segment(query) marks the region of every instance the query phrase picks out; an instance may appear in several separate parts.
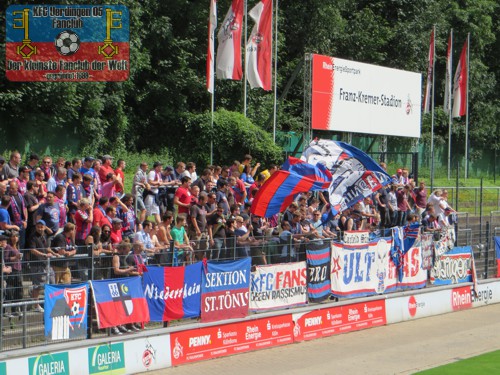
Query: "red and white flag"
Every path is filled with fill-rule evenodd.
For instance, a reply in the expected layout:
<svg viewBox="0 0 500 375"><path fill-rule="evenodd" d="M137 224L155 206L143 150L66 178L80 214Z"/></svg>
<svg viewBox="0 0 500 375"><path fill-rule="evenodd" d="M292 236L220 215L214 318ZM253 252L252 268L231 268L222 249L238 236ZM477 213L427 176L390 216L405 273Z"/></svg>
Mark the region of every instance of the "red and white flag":
<svg viewBox="0 0 500 375"><path fill-rule="evenodd" d="M273 0L261 0L249 13L250 17L256 22L246 45L246 68L247 80L252 88L260 87L267 91L271 91L272 71L272 24Z"/></svg>
<svg viewBox="0 0 500 375"><path fill-rule="evenodd" d="M222 25L219 30L218 35L218 45L216 63L216 76L220 79L226 79L241 80L242 76L241 47L241 43L243 16L243 10L244 0L233 0L230 8L227 13Z"/></svg>
<svg viewBox="0 0 500 375"><path fill-rule="evenodd" d="M430 113L430 106L432 81L434 72L434 58L435 54L434 31L434 27L431 32L430 45L429 49L428 62L427 80L426 85L424 97L423 108L424 113Z"/></svg>
<svg viewBox="0 0 500 375"><path fill-rule="evenodd" d="M453 107L452 114L453 118L462 116L466 114L467 96L467 48L468 50L467 40L466 40L463 47L458 64L456 72L454 77L453 98Z"/></svg>
<svg viewBox="0 0 500 375"><path fill-rule="evenodd" d="M446 79L445 83L444 104L444 112L449 113L451 109L451 102L452 82L451 78L452 72L452 30L449 37L447 50L446 65Z"/></svg>
<svg viewBox="0 0 500 375"><path fill-rule="evenodd" d="M207 62L207 74L206 85L208 92L213 94L214 90L214 52L215 34L215 30L217 26L217 19L216 0L210 0L210 10L208 26L208 39Z"/></svg>

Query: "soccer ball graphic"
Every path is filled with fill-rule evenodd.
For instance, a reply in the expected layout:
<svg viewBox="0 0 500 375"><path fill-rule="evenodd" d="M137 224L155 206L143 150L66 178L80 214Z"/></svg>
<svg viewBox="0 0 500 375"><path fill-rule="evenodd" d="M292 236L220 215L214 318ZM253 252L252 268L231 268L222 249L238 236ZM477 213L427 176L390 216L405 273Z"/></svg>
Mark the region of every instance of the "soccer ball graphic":
<svg viewBox="0 0 500 375"><path fill-rule="evenodd" d="M79 303L75 301L71 307L71 312L73 316L74 316L78 315L80 311L80 307Z"/></svg>
<svg viewBox="0 0 500 375"><path fill-rule="evenodd" d="M70 30L65 30L60 32L55 39L55 46L57 50L60 54L64 56L68 56L72 55L78 51L80 44L80 39L78 35L74 32Z"/></svg>

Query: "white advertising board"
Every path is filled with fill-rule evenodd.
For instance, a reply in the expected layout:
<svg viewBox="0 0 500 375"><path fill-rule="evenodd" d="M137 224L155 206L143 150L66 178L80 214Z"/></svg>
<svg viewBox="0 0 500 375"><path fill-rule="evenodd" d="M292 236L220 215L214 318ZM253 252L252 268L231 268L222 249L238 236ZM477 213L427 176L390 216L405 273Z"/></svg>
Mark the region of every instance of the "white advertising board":
<svg viewBox="0 0 500 375"><path fill-rule="evenodd" d="M396 136L420 138L421 108L421 74L331 57L314 54L313 59L312 98L312 128L320 130L331 130L347 132Z"/></svg>

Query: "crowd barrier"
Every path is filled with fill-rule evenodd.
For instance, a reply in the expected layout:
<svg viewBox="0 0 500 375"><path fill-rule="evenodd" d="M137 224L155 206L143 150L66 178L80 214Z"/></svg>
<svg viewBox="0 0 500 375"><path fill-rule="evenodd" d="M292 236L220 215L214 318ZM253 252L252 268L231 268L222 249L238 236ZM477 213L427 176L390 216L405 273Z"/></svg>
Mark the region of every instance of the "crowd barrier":
<svg viewBox="0 0 500 375"><path fill-rule="evenodd" d="M300 307L330 300L382 295L389 292L425 288L431 283L435 285L454 284L473 281L473 257L470 248L453 248L452 234L446 233L437 240L430 235L401 230L391 237L373 238L366 232L351 232L343 234L344 243L327 240L313 240L303 243L279 243L272 239L262 239L258 245L243 249L252 257L238 258L240 245L234 244L233 250L217 261L201 261L176 268L160 261L169 257L150 257L149 262L158 264L144 269L141 276L112 279L111 256L88 256L85 251L78 251L81 255L69 258L49 259L45 262L24 260L20 287L8 283L10 275L1 274L5 297L2 301L1 339L0 346L2 351L67 341L110 336L110 326L139 322L149 329L164 327L165 321L178 326L199 318L201 322L216 322L222 319L244 318L250 314ZM73 285L52 285L54 264L67 261L71 272ZM289 245L288 256L283 259L283 249ZM33 293L45 283L44 293ZM17 288L23 298L13 299ZM127 314L127 303L136 313ZM32 310L42 304L45 312ZM120 312L125 314L127 319L120 320ZM207 251L194 254L196 259ZM141 289L137 293L137 279Z"/></svg>

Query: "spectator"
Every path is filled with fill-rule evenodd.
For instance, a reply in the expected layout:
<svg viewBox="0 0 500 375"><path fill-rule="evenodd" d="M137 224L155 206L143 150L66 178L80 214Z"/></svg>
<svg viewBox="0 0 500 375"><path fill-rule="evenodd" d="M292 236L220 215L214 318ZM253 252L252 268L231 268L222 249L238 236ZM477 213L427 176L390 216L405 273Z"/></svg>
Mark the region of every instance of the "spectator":
<svg viewBox="0 0 500 375"><path fill-rule="evenodd" d="M392 184L389 192L387 196L387 199L390 216L390 221L388 227L392 227L397 225L398 221L398 205L396 191L397 193L397 185L393 184Z"/></svg>
<svg viewBox="0 0 500 375"><path fill-rule="evenodd" d="M118 177L122 184L122 186L117 186L116 188L116 192L121 196L124 192L123 186L125 185L125 176L124 171L126 166L126 162L122 159L117 160L117 166L115 170L114 169L114 174Z"/></svg>
<svg viewBox="0 0 500 375"><path fill-rule="evenodd" d="M92 168L95 161L94 157L88 156L84 158L83 165L84 166L80 167L79 172L83 175L81 176L90 175L91 177L91 185L95 187L97 187L97 172Z"/></svg>
<svg viewBox="0 0 500 375"><path fill-rule="evenodd" d="M206 252L208 248L207 219L206 220L207 213L205 207L207 200L207 195L202 193L199 197L198 202L190 207L190 214L189 239L195 242L195 250L198 260L202 260L206 256Z"/></svg>
<svg viewBox="0 0 500 375"><path fill-rule="evenodd" d="M30 180L34 180L35 178L35 173L38 168L39 170L39 163L40 159L38 155L39 154L33 153L29 155L27 164L25 165L29 167L30 171L29 181Z"/></svg>
<svg viewBox="0 0 500 375"><path fill-rule="evenodd" d="M398 209L398 213L397 226L404 226L406 223L406 218L408 211L412 211L408 201L409 199L410 186L406 184L403 188L399 188L396 193Z"/></svg>
<svg viewBox="0 0 500 375"><path fill-rule="evenodd" d="M135 197L136 203L137 214L139 218L139 222L142 223L146 218L146 208L143 197L145 191L152 189L148 182L148 165L146 162L142 162L133 178L132 191L133 196Z"/></svg>
<svg viewBox="0 0 500 375"><path fill-rule="evenodd" d="M59 229L62 229L67 221L68 207L67 209L66 200L66 187L62 185L57 185L56 189L55 190L55 200L59 205L60 214L59 217Z"/></svg>
<svg viewBox="0 0 500 375"><path fill-rule="evenodd" d="M36 196L40 203L44 203L45 201L46 195L48 190L46 186L46 182L44 181L45 175L43 171L39 169L35 173L35 192Z"/></svg>
<svg viewBox="0 0 500 375"><path fill-rule="evenodd" d="M103 155L101 161L102 159L102 165L99 165L98 170L95 171L98 172L98 173L101 183L105 182L109 173L114 174L114 169L113 171L112 165L113 157L109 155Z"/></svg>
<svg viewBox="0 0 500 375"><path fill-rule="evenodd" d="M112 218L111 229L110 240L112 245L115 246L122 242L123 238L123 235L122 220L118 219L119 218L114 218L113 220Z"/></svg>
<svg viewBox="0 0 500 375"><path fill-rule="evenodd" d="M21 262L23 255L18 247L19 239L19 233L16 231L11 231L9 237L4 236L0 236L0 246L3 250L3 259L5 266L10 267L12 272L5 277L6 287L6 302L17 302L21 301L23 297L22 274L22 267ZM20 307L11 308L12 315L21 317L23 314Z"/></svg>
<svg viewBox="0 0 500 375"><path fill-rule="evenodd" d="M35 229L36 217L36 213L40 205L35 195L35 181L29 181L27 185L27 190L25 194L24 193L24 198L27 210L28 216L27 226L26 231L26 239L30 238Z"/></svg>
<svg viewBox="0 0 500 375"><path fill-rule="evenodd" d="M17 182L18 186L18 191L23 197L27 189L27 182L29 181L29 177L31 170L28 166L23 166L19 168L19 175L17 178L13 179Z"/></svg>
<svg viewBox="0 0 500 375"><path fill-rule="evenodd" d="M119 191L123 191L123 184L120 178L117 176L112 172L106 175L104 181L101 186L101 196L104 197L110 198L116 196L118 190Z"/></svg>
<svg viewBox="0 0 500 375"><path fill-rule="evenodd" d="M238 171L234 171L232 175L228 178L229 187L235 199L235 203L239 205L239 206L243 206L247 197L247 192L244 183L239 178L240 174Z"/></svg>
<svg viewBox="0 0 500 375"><path fill-rule="evenodd" d="M52 242L52 248L64 259L53 262L53 267L55 274L55 284L71 284L71 273L69 267L69 258L73 257L76 253L76 249L74 241L75 224L68 223L63 227L63 232L55 236Z"/></svg>
<svg viewBox="0 0 500 375"><path fill-rule="evenodd" d="M230 206L228 194L228 184L226 179L220 178L217 183L217 187L218 189L216 195L216 201L218 206L222 206L224 213L223 211L224 217L228 215L230 210Z"/></svg>
<svg viewBox="0 0 500 375"><path fill-rule="evenodd" d="M82 176L78 171L72 174L72 179L67 188L66 194L68 206L69 210L73 209L78 210L78 203L80 199L84 198L83 189L81 182L82 182ZM88 198L92 207L92 197Z"/></svg>
<svg viewBox="0 0 500 375"><path fill-rule="evenodd" d="M153 163L153 170L149 172L147 181L150 186L150 190L146 191L145 204L147 212L147 216L153 215L157 224L161 221L160 217L160 213L159 206L157 200L158 195L160 186L164 185L161 174L162 166L161 162L158 161Z"/></svg>
<svg viewBox="0 0 500 375"><path fill-rule="evenodd" d="M52 158L49 156L44 156L43 159L42 163L40 167L41 169L44 173L44 181L47 182L51 177L56 175L56 168L52 163Z"/></svg>
<svg viewBox="0 0 500 375"><path fill-rule="evenodd" d="M93 213L93 225L96 225L102 228L103 225L107 222L106 217L106 209L109 205L109 199L106 197L101 197L97 206L94 208Z"/></svg>
<svg viewBox="0 0 500 375"><path fill-rule="evenodd" d="M9 184L9 194L11 201L11 205L7 208L9 213L11 222L18 227L19 235L19 244L20 248L25 248L25 240L26 230L27 226L28 214L24 198L18 191L18 183L12 180Z"/></svg>
<svg viewBox="0 0 500 375"><path fill-rule="evenodd" d="M188 162L186 165L186 170L189 174L188 175L191 179L191 181L196 181L198 178L198 176L196 172L196 164L193 162Z"/></svg>
<svg viewBox="0 0 500 375"><path fill-rule="evenodd" d="M425 210L425 209L427 202L427 191L425 187L425 181L421 180L419 184L419 188L414 189L415 203L416 213L420 218Z"/></svg>
<svg viewBox="0 0 500 375"><path fill-rule="evenodd" d="M49 241L46 232L46 223L42 220L38 220L35 227L35 231L29 239L28 244L30 251L30 256L31 260L30 265L30 271L33 284L33 288L31 292L31 296L34 300L38 300L40 293L44 288L44 286L47 281L47 273L49 277L48 283L55 284L54 272L53 272L52 268L48 269L47 259L57 257L58 254L49 247ZM34 310L38 312L44 312L43 308L38 304L34 306Z"/></svg>
<svg viewBox="0 0 500 375"><path fill-rule="evenodd" d="M80 158L73 158L71 162L71 168L70 166L67 170L67 175L68 183L72 184L73 182L73 177L75 173L79 173L81 179L81 175L80 170L82 166L82 162Z"/></svg>
<svg viewBox="0 0 500 375"><path fill-rule="evenodd" d="M178 187L174 198L174 205L177 206L177 212L179 215L183 215L186 219L189 214L189 210L191 206L191 193L189 187L191 183L191 179L187 176L183 176L181 179L181 186Z"/></svg>
<svg viewBox="0 0 500 375"><path fill-rule="evenodd" d="M56 174L49 178L47 182L47 187L48 191L52 191L55 192L57 186L62 186L66 187L67 183L67 179L66 177L67 173L66 169L62 168L58 168ZM66 200L66 197L64 197L64 200Z"/></svg>
<svg viewBox="0 0 500 375"><path fill-rule="evenodd" d="M113 256L113 251L110 243L108 242L104 247L101 240L102 236L101 228L97 226L93 226L90 230L89 234L85 240L85 246L89 247L92 253L94 262L94 266L92 267L93 273L91 276L91 280L102 279L110 279L111 259L112 254Z"/></svg>
<svg viewBox="0 0 500 375"><path fill-rule="evenodd" d="M183 216L178 216L176 219L176 225L172 228L171 233L174 243L173 262L173 266L181 266L186 262L189 264L191 264L193 260L193 249L190 244L186 231L185 232L186 218Z"/></svg>
<svg viewBox="0 0 500 375"><path fill-rule="evenodd" d="M10 158L8 163L4 165L3 170L7 179L11 179L9 180L16 179L19 175L19 170L21 159L21 154L16 150L11 153Z"/></svg>
<svg viewBox="0 0 500 375"><path fill-rule="evenodd" d="M226 234L225 230L226 224L223 205L218 205L215 213L209 217L207 222L208 228L209 242L211 249L210 259L219 260L221 257L224 258L225 248L225 242Z"/></svg>
<svg viewBox="0 0 500 375"><path fill-rule="evenodd" d="M127 264L127 258L130 252L131 245L127 242L118 244L117 249L117 253L113 256L112 265L112 278L121 278L131 276L135 276L139 275L137 270L134 266ZM115 335L122 335L122 331L123 333L132 332L124 326L119 325L111 328L111 333Z"/></svg>

